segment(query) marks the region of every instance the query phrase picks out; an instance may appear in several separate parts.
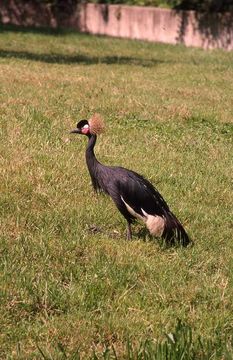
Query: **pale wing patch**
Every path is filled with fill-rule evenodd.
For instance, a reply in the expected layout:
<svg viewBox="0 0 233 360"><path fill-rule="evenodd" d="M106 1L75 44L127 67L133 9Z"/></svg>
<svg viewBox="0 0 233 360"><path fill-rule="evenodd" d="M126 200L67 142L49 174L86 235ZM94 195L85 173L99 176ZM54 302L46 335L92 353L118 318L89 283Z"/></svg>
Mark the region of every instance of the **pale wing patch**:
<svg viewBox="0 0 233 360"><path fill-rule="evenodd" d="M150 215L147 213L141 208L141 210L143 214L146 218Z"/></svg>
<svg viewBox="0 0 233 360"><path fill-rule="evenodd" d="M121 198L130 214L137 218L145 223L151 235L159 237L162 236L164 230L165 224L165 220L163 217L155 215L151 215L141 208L142 212L144 216L141 216L143 215L137 213L133 208L129 206L123 198L121 195Z"/></svg>
<svg viewBox="0 0 233 360"><path fill-rule="evenodd" d="M165 225L165 219L162 217L155 215L151 215L147 213L141 208L143 214L146 218L146 225L151 235L158 236L160 237L163 233Z"/></svg>
<svg viewBox="0 0 233 360"><path fill-rule="evenodd" d="M136 213L133 208L128 205L125 201L121 195L121 198L125 205L129 213L135 217L143 221L144 222L146 221L145 217L144 217L140 214Z"/></svg>
<svg viewBox="0 0 233 360"><path fill-rule="evenodd" d="M165 224L165 219L162 217L158 216L148 215L148 217L146 221L146 225L151 235L158 236L158 237L162 236L164 230Z"/></svg>

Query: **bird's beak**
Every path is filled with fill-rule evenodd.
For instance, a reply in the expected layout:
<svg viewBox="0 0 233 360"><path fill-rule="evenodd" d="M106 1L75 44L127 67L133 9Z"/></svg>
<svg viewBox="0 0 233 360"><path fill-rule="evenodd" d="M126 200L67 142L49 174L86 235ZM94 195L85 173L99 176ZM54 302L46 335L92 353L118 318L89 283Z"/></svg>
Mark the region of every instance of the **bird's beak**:
<svg viewBox="0 0 233 360"><path fill-rule="evenodd" d="M77 128L72 130L71 129L70 134L71 134L75 133L80 134L80 129Z"/></svg>

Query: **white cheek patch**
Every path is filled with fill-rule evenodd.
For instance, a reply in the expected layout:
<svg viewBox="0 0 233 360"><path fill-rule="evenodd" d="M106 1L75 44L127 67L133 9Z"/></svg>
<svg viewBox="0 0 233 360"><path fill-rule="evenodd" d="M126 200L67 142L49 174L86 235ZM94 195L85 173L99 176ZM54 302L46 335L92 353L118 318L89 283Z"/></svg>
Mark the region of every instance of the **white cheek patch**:
<svg viewBox="0 0 233 360"><path fill-rule="evenodd" d="M90 127L88 126L90 125L86 124L81 128L84 129L88 129Z"/></svg>

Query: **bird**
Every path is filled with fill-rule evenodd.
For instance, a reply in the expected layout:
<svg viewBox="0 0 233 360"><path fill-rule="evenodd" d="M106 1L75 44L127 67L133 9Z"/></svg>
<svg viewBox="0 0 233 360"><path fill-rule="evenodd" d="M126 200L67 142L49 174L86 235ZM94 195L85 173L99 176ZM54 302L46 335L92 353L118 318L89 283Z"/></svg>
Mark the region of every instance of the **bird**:
<svg viewBox="0 0 233 360"><path fill-rule="evenodd" d="M85 154L87 167L90 175L92 184L95 192L103 192L110 196L117 208L126 220L127 224L126 235L128 240L132 240L132 230L131 225L136 220L140 220L145 224L151 235L163 239L167 245L173 245L178 244L182 246L188 246L192 241L181 223L172 212L164 199L157 189L143 176L134 171L118 166L106 166L99 162L95 155L94 149L98 135L104 132L105 126L101 116L96 113L89 119L83 119L78 122L76 128L70 131L71 134L77 134L84 135L88 138L88 142Z"/></svg>

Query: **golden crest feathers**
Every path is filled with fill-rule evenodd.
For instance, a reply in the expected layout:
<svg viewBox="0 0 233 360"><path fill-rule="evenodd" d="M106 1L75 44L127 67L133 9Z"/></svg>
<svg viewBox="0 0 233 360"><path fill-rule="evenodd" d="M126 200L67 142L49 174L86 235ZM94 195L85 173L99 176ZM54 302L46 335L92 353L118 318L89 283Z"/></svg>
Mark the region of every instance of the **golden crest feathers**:
<svg viewBox="0 0 233 360"><path fill-rule="evenodd" d="M104 132L105 128L105 126L103 120L99 114L95 113L89 120L88 122L90 127L90 133L93 134L100 134Z"/></svg>

